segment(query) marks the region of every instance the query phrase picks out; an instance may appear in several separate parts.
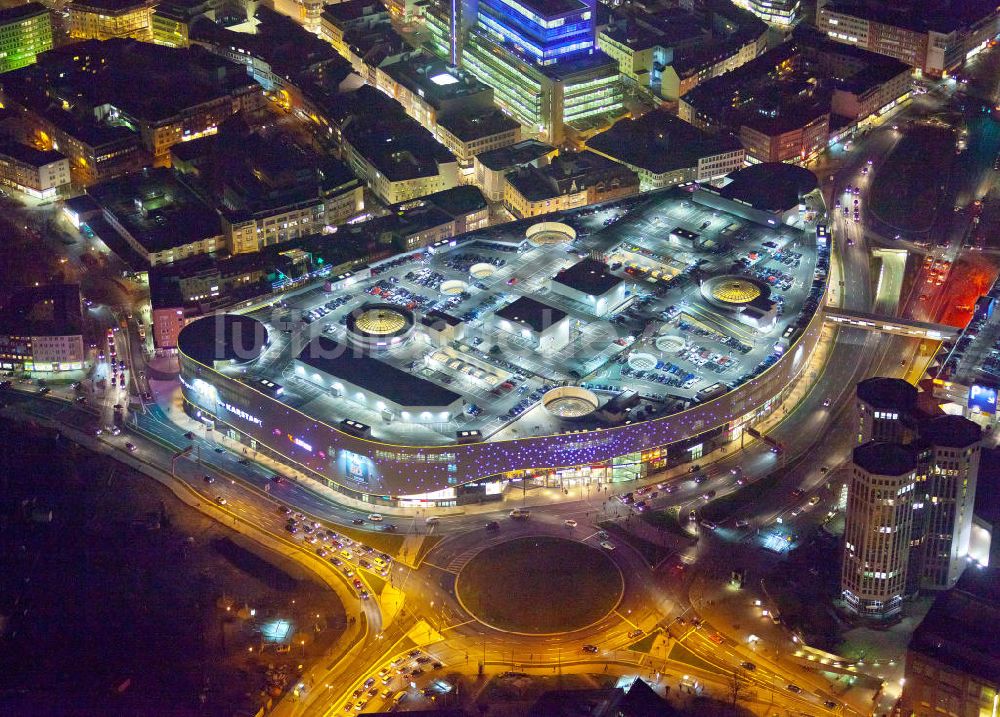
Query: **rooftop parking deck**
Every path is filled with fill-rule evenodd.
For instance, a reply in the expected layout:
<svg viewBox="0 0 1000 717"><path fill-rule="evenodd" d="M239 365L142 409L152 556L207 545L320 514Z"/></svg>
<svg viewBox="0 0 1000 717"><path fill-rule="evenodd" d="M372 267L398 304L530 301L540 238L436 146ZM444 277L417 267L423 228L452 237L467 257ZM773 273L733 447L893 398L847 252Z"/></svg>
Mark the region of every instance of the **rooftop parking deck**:
<svg viewBox="0 0 1000 717"><path fill-rule="evenodd" d="M524 240L524 221L461 237L449 244L385 261L330 292L314 289L289 298L287 306L264 309L253 314L271 327L272 344L243 380L264 376L285 386L282 401L333 426L347 417L371 426L373 438L389 442L426 445L453 444L458 430L479 430L488 439L544 435L672 414L697 403L699 399L736 387L770 367L816 309L817 273L826 269L810 228L768 228L692 202L685 190L674 190L620 203L562 213L557 219L574 227L578 237L570 243L534 245ZM293 358L317 335L347 344L348 314L369 303L405 306L418 317L413 338L370 357L462 396L465 410L441 423L410 423L335 394L321 382L295 372ZM778 314L772 326L756 327L704 300L699 282L720 275L750 277L768 286ZM625 289L602 314L550 288L553 276L589 257L601 258ZM505 331L494 318L501 309L524 297L551 307L553 323L565 314L570 338L564 345L547 352L521 330ZM623 417L600 412L572 421L552 415L540 404L543 393L559 385L579 385L592 389L603 403L622 392L634 392L640 399ZM461 319L461 324L437 322L453 335L435 334L418 318L433 310Z"/></svg>

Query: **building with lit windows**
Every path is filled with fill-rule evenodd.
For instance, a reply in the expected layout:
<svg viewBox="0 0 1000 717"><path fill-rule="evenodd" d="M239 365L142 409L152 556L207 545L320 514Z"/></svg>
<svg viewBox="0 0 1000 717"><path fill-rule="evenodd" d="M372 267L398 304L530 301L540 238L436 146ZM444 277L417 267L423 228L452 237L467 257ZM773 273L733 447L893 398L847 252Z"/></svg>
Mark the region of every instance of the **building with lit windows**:
<svg viewBox="0 0 1000 717"><path fill-rule="evenodd" d="M923 590L943 590L953 588L968 566L973 519L973 513L979 469L982 436L980 426L961 416L940 416L924 423L920 431L921 442L926 446L928 466L925 483L918 487L918 493L923 495L924 525L920 526L923 538L919 560L919 587Z"/></svg>
<svg viewBox="0 0 1000 717"><path fill-rule="evenodd" d="M598 31L598 47L618 62L623 78L668 101L675 101L699 82L732 70L753 59L765 49L768 26L751 13L724 0L704 0L694 11L671 5L658 6L656 2L612 7L610 21Z"/></svg>
<svg viewBox="0 0 1000 717"><path fill-rule="evenodd" d="M516 144L521 138L521 125L500 110L495 109L474 116L454 115L440 120L435 133L438 140L454 154L458 163L463 183L471 183L475 181L474 161L477 155Z"/></svg>
<svg viewBox="0 0 1000 717"><path fill-rule="evenodd" d="M815 156L828 145L831 127L861 126L909 97L911 84L907 66L876 54L833 42L813 30L800 26L793 33L791 39L731 72L700 83L679 99L678 117L700 128L713 132L732 132L737 134L751 161L803 162Z"/></svg>
<svg viewBox="0 0 1000 717"><path fill-rule="evenodd" d="M481 189L488 200L492 202L503 201L506 184L506 176L517 169L532 166L538 168L546 165L557 155L557 148L533 139L526 139L509 146L484 152L474 157L474 183Z"/></svg>
<svg viewBox="0 0 1000 717"><path fill-rule="evenodd" d="M905 558L901 596L912 596L921 591L945 590L954 586L969 564L975 499L980 459L982 432L978 425L959 415L928 416L919 409L917 388L900 379L876 377L860 382L856 389L858 440L863 446L898 446L906 449L914 460L914 491L908 507L909 535L904 551L897 543L881 541L879 551L891 548ZM854 525L853 538L845 538L844 596L848 607L863 616L867 610L858 590L874 585L889 589L882 583L869 581L863 585L859 581L856 561L849 570L847 560L866 560L853 554L871 526L870 513L880 509L872 488L853 480L848 489L848 526ZM883 596L877 600L884 605L886 601ZM885 484L876 479L876 487ZM898 586L894 583L890 587L894 592ZM850 495L857 488L857 496Z"/></svg>
<svg viewBox="0 0 1000 717"><path fill-rule="evenodd" d="M902 717L936 717L940 715L957 715L963 717L987 717L996 714L1000 705L1000 646L996 638L1000 625L1000 574L996 567L968 572L953 589L938 594L931 608L912 634L906 652L902 694L894 712Z"/></svg>
<svg viewBox="0 0 1000 717"><path fill-rule="evenodd" d="M861 444L873 441L905 444L912 442L917 433L914 418L917 405L918 392L915 386L902 379L883 377L873 377L858 383L856 387L856 406L858 425L857 443Z"/></svg>
<svg viewBox="0 0 1000 717"><path fill-rule="evenodd" d="M854 448L848 485L848 501L845 515L844 554L841 576L841 594L847 610L867 619L883 620L895 617L901 612L904 601L913 517L914 492L917 484L918 464L916 452L912 448L893 443L870 442Z"/></svg>
<svg viewBox="0 0 1000 717"><path fill-rule="evenodd" d="M626 118L618 121L609 129L587 140L586 145L589 150L622 164L638 174L641 191L660 189L688 182L707 182L728 175L743 166L747 152L736 138L710 135L662 110L655 110L637 119Z"/></svg>
<svg viewBox="0 0 1000 717"><path fill-rule="evenodd" d="M944 0L937 2L858 2L844 1L824 2L818 2L816 27L832 40L894 58L931 77L939 77L962 66L966 60L984 49L1000 32L1000 7L991 0Z"/></svg>
<svg viewBox="0 0 1000 717"><path fill-rule="evenodd" d="M223 120L240 111L260 108L265 101L261 87L248 76L244 67L225 60L201 48L178 49L132 40L87 41L51 50L36 64L4 75L0 81L6 105L22 111L25 122L33 131L32 142L62 152L71 158L74 170L85 184L109 175L95 169L93 163L110 163L120 149L110 149L91 158L83 148L66 148L49 131L50 127L71 137L81 133L81 144L92 144L94 138L113 143L116 138L136 137L146 154L144 163L168 164L171 145L215 133Z"/></svg>
<svg viewBox="0 0 1000 717"><path fill-rule="evenodd" d="M50 50L53 46L51 18L49 9L37 2L29 2L19 6L0 10L0 74L35 63L37 54Z"/></svg>
<svg viewBox="0 0 1000 717"><path fill-rule="evenodd" d="M396 204L455 187L459 184L458 164L454 155L436 140L434 136L403 111L399 104L370 86L364 86L353 93L343 104L350 107L341 123L339 133L342 158L384 203Z"/></svg>
<svg viewBox="0 0 1000 717"><path fill-rule="evenodd" d="M484 0L478 4L475 21L467 32L460 32L454 17L457 11L453 6L435 5L428 7L424 17L430 36L430 44L439 55L450 59L494 89L494 102L525 126L525 135L556 143L561 142L568 130L586 132L589 127L621 113L623 95L618 62L596 49L594 3L577 0L519 3L508 0Z"/></svg>
<svg viewBox="0 0 1000 717"><path fill-rule="evenodd" d="M83 334L83 311L79 285L60 284L30 287L15 290L0 311L0 370L33 373L45 373L84 369L87 362Z"/></svg>
<svg viewBox="0 0 1000 717"><path fill-rule="evenodd" d="M281 310L259 309L246 314L265 326L269 338L307 324L313 340L275 362L249 358L237 367L218 364L238 338L216 332L214 315L188 323L177 338L182 388L187 414L247 447L293 465L310 479L379 508L442 508L496 498L522 481L550 487L638 480L652 471L697 460L739 438L747 427L774 411L796 380L809 380L809 358L819 339L823 318L812 311L826 288L827 247L812 243L815 230L740 222L755 241L793 242L804 258L785 297L785 312L771 325L740 325L759 338L726 359L733 385L724 385L698 355L677 353L686 345L681 318L630 327L631 339L607 342L615 306L628 295L663 287L650 306L657 318L684 293L708 315L719 308L690 293L690 285L667 280L691 266L720 277L731 268L710 250L738 217L723 208L707 227L685 229L686 244L669 258L656 250L692 221L685 205L698 199L682 190L667 190L607 206L624 215L623 226L642 221L650 233L641 238L612 226L578 235L573 227L603 226L588 208L455 236L322 279L322 290L286 295ZM329 247L357 233L379 233L378 218L340 228ZM208 334L224 341L222 352L202 351L203 341L185 341ZM591 380L615 365L615 379ZM658 357L668 355L670 367L657 368ZM662 382L646 380L651 373L662 373ZM604 260L581 261L580 253Z"/></svg>
<svg viewBox="0 0 1000 717"><path fill-rule="evenodd" d="M203 19L213 24L224 15L224 0L159 0L155 6L152 21L153 42L171 47L185 48L189 46L191 39L191 30L196 22Z"/></svg>
<svg viewBox="0 0 1000 717"><path fill-rule="evenodd" d="M37 199L51 199L57 197L61 190L66 190L71 181L69 160L59 152L39 150L31 146L18 143L9 142L0 144L0 183L4 184Z"/></svg>
<svg viewBox="0 0 1000 717"><path fill-rule="evenodd" d="M152 0L72 0L67 7L69 15L69 37L76 40L102 40L130 38L146 42L153 42L153 14L156 3Z"/></svg>
<svg viewBox="0 0 1000 717"><path fill-rule="evenodd" d="M786 29L795 25L801 18L801 11L800 0L734 0L734 4L748 10L765 22Z"/></svg>
<svg viewBox="0 0 1000 717"><path fill-rule="evenodd" d="M124 241L141 256L148 266L170 263L192 256L221 251L225 245L218 213L177 179L168 168L156 168L134 173L92 186L87 192L101 207L104 218Z"/></svg>
<svg viewBox="0 0 1000 717"><path fill-rule="evenodd" d="M639 192L639 179L635 172L626 166L590 151L577 153L564 153L557 156L547 165L542 167L527 166L507 173L504 194L504 205L517 217L531 217L625 197Z"/></svg>
<svg viewBox="0 0 1000 717"><path fill-rule="evenodd" d="M276 131L261 133L253 130L238 116L223 124L217 135L174 146L171 152L175 171L221 212L226 249L233 254L258 252L265 247L324 232L364 211L363 185L340 160L299 145L291 133Z"/></svg>

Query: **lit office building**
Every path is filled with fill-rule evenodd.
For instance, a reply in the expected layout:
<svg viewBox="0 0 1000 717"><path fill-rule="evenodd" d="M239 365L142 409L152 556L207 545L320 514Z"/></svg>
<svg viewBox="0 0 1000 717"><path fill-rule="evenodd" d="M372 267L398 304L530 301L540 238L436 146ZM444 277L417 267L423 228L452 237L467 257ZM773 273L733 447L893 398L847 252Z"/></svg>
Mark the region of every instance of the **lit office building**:
<svg viewBox="0 0 1000 717"><path fill-rule="evenodd" d="M769 24L787 28L796 24L801 17L799 0L734 0L734 4L748 10L761 19Z"/></svg>
<svg viewBox="0 0 1000 717"><path fill-rule="evenodd" d="M154 3L149 0L74 0L67 6L69 14L69 34L72 39L79 40L93 39L104 40L119 38L131 38L147 42L153 42L153 19Z"/></svg>
<svg viewBox="0 0 1000 717"><path fill-rule="evenodd" d="M860 382L856 388L856 407L858 422L857 444L862 444L871 441L902 443L909 443L915 435L915 428L912 417L917 404L917 389L911 384L902 379L883 377L874 377Z"/></svg>
<svg viewBox="0 0 1000 717"><path fill-rule="evenodd" d="M918 463L915 451L908 447L892 443L869 442L854 449L849 482L844 539L844 557L841 576L841 593L847 609L865 618L878 620L892 618L901 611L905 591Z"/></svg>
<svg viewBox="0 0 1000 717"><path fill-rule="evenodd" d="M622 93L618 63L595 48L594 3L577 0L553 2L514 3L507 0L482 0L475 11L476 24L469 22L474 7L457 1L451 5L427 8L425 19L434 51L464 68L494 90L495 102L525 126L529 134L550 142L561 142L568 124L583 130L604 118L621 113Z"/></svg>
<svg viewBox="0 0 1000 717"><path fill-rule="evenodd" d="M972 527L973 513L981 450L981 430L977 424L961 416L944 415L934 418L921 427L920 435L929 452L929 463L926 473L926 481L918 487L918 494L922 494L924 516L922 548L920 559L919 587L924 590L938 590L953 588L967 567Z"/></svg>
<svg viewBox="0 0 1000 717"><path fill-rule="evenodd" d="M32 64L36 61L36 55L51 49L53 45L51 19L47 8L35 1L17 7L0 10L0 73L20 68Z"/></svg>

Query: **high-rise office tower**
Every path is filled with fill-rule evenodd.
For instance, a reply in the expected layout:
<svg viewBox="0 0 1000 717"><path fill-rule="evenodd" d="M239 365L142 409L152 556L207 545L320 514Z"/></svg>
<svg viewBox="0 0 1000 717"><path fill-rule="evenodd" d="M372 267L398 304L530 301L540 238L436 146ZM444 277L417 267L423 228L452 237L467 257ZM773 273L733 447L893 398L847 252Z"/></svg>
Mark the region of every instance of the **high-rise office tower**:
<svg viewBox="0 0 1000 717"><path fill-rule="evenodd" d="M844 557L841 575L841 595L848 609L868 619L883 620L897 615L901 610L905 592L911 534L914 491L917 481L918 462L916 453L912 448L892 443L869 442L853 449L844 538Z"/></svg>
<svg viewBox="0 0 1000 717"><path fill-rule="evenodd" d="M903 443L909 443L915 434L913 418L917 403L917 388L902 379L879 377L874 377L858 383L856 389L856 406L858 422L857 444L862 444L872 441Z"/></svg>
<svg viewBox="0 0 1000 717"><path fill-rule="evenodd" d="M923 537L919 587L926 590L947 589L953 587L966 567L972 528L973 509L979 468L981 444L981 430L977 424L961 416L945 415L930 420L921 425L920 440L926 445L927 464L924 483L918 486L919 501L924 502Z"/></svg>
<svg viewBox="0 0 1000 717"><path fill-rule="evenodd" d="M595 29L596 0L441 0L425 9L424 19L434 50L493 88L496 103L524 126L524 135L557 144L564 139L567 125L589 123L602 116L611 117L621 113L623 96L618 63L596 48Z"/></svg>
<svg viewBox="0 0 1000 717"><path fill-rule="evenodd" d="M897 586L902 597L922 591L953 588L967 566L982 436L980 426L961 416L949 415L927 416L917 409L917 389L903 380L877 377L859 383L856 390L858 426L857 439L862 445L856 450L848 492L847 528L845 535L842 593L847 607L860 615L877 618L891 617L898 609L887 609L887 603L893 600ZM903 502L885 492L891 487L885 477L876 477L880 470L894 471L890 448L880 452L868 448L877 445L894 445L912 457L914 488ZM907 543L874 538L870 533L893 527L888 523L872 522L871 517L889 499L889 505L908 513ZM902 560L902 586L880 582L879 574L893 571L869 568L870 556L860 558L859 547L867 539L882 555L891 548L891 561L896 566Z"/></svg>

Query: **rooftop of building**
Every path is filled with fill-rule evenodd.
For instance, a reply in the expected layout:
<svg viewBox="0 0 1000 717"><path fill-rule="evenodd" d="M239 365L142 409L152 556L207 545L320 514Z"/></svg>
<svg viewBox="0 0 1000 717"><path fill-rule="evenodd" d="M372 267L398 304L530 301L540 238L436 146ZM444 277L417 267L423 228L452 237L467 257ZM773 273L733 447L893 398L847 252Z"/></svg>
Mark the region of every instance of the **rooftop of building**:
<svg viewBox="0 0 1000 717"><path fill-rule="evenodd" d="M593 77L617 77L619 73L619 62L596 48L591 54L562 59L558 62L547 65L536 65L536 69L552 80L563 81L566 85L570 85L577 81L586 81Z"/></svg>
<svg viewBox="0 0 1000 717"><path fill-rule="evenodd" d="M178 349L185 355L206 366L212 367L215 362L229 361L246 362L257 358L268 343L268 330L262 322L249 316L225 313L202 317L186 325L181 331L178 337Z"/></svg>
<svg viewBox="0 0 1000 717"><path fill-rule="evenodd" d="M734 70L702 82L685 94L683 101L703 116L732 129L743 125L772 136L820 119L830 111L830 98L835 89L858 93L867 92L908 71L907 67L898 61L857 47L835 42L815 30L800 25L788 40Z"/></svg>
<svg viewBox="0 0 1000 717"><path fill-rule="evenodd" d="M993 685L1000 685L1000 645L995 636L1000 627L1000 569L993 567L978 569L969 567L953 589L940 592L923 620L913 633L908 649L932 659L957 671L962 672Z"/></svg>
<svg viewBox="0 0 1000 717"><path fill-rule="evenodd" d="M543 18L552 18L561 16L573 12L583 11L588 9L588 4L580 0L519 0L523 5L533 11L539 16Z"/></svg>
<svg viewBox="0 0 1000 717"><path fill-rule="evenodd" d="M24 164L37 168L62 160L66 160L66 156L55 150L43 151L31 146L15 142L0 142L0 155L9 157Z"/></svg>
<svg viewBox="0 0 1000 717"><path fill-rule="evenodd" d="M50 10L40 3L36 2L29 2L18 6L0 9L0 25L5 25L17 22L35 16L48 13Z"/></svg>
<svg viewBox="0 0 1000 717"><path fill-rule="evenodd" d="M443 103L485 94L492 98L493 90L468 73L451 67L444 61L419 51L409 54L398 61L382 65L380 69L393 80L419 96L436 109L440 109Z"/></svg>
<svg viewBox="0 0 1000 717"><path fill-rule="evenodd" d="M768 24L749 11L725 0L707 0L702 4L705 10L711 17L712 38L695 44L691 44L675 49L672 66L679 76L683 78L732 56L738 49L746 44L757 40L768 32Z"/></svg>
<svg viewBox="0 0 1000 717"><path fill-rule="evenodd" d="M836 0L825 5L827 11L850 15L878 23L908 29L918 33L930 30L947 33L984 18L996 11L996 2L992 0L938 0L934 2L922 2L918 0L903 0L899 2L857 2Z"/></svg>
<svg viewBox="0 0 1000 717"><path fill-rule="evenodd" d="M639 51L658 46L669 48L677 44L690 43L705 39L711 36L704 20L681 8L670 7L658 9L651 12L644 8L632 11L626 6L612 11L612 21L602 33L613 40L627 46L633 50Z"/></svg>
<svg viewBox="0 0 1000 717"><path fill-rule="evenodd" d="M392 214L371 220L371 230L380 232L384 236L405 239L452 222L454 217L432 204L418 200L408 203L405 209L398 210Z"/></svg>
<svg viewBox="0 0 1000 717"><path fill-rule="evenodd" d="M332 377L339 378L372 393L383 397L401 406L429 407L434 406L447 407L462 399L460 395L417 376L410 372L404 371L324 336L319 336L310 341L297 356L297 360Z"/></svg>
<svg viewBox="0 0 1000 717"><path fill-rule="evenodd" d="M622 283L622 279L610 273L606 263L588 258L584 259L557 273L552 280L590 296L598 297L602 296Z"/></svg>
<svg viewBox="0 0 1000 717"><path fill-rule="evenodd" d="M507 115L498 108L485 112L467 115L458 113L438 119L438 125L448 131L461 141L468 142L516 130L520 125L517 121Z"/></svg>
<svg viewBox="0 0 1000 717"><path fill-rule="evenodd" d="M762 339L735 352L722 393L733 389L751 392L750 384L775 360L774 341L785 335L794 347L814 310L809 300L822 294L826 273L818 263L815 234L809 225L772 227L750 223L721 208L693 245L661 254L675 228L698 230L705 217L702 210L691 206L691 194L679 188L618 201L597 208L589 206L550 215L546 220L566 223L578 232L577 239L570 243L532 243L525 234L540 218L507 223L452 237L432 251L419 249L389 258L392 246L400 244L393 214L339 227L320 247L336 247L357 236L370 253L385 252L369 260L371 276L361 262L332 269L330 293L317 290L290 291L282 297L291 311L306 314L323 305L329 313L315 320L314 330L339 340L343 318L381 293L379 300L413 303L418 338L377 359L456 392L482 409L482 414L431 425L381 420L371 401L361 406L353 396L316 395L315 386L289 372L290 355L254 366L249 372L284 385L284 403L331 425L349 417L371 426L373 439L409 445L452 445L459 430L481 430L485 440L548 434L566 432L566 424L537 404L519 417L509 415L516 397L492 397L464 379L470 370L496 373L500 382L508 371L545 364L547 376L528 380L531 390L550 384L572 384L615 359L608 353L625 347L585 340L594 330L642 335L667 347L685 335L679 327L660 327L659 313L689 297L693 285L665 285L665 295L654 297L646 316L619 325L554 290L537 296L537 283L588 256L605 256L610 271L634 291L650 286L650 269L634 275L623 268L641 255L670 273L692 267L707 275L728 272L733 258L715 251L735 221L747 235L745 241L756 246L772 241L780 247L792 246L803 255L800 267L782 267L795 281L785 294L785 311ZM569 346L555 354L529 341L509 341L533 327L527 323L503 324L496 310L523 295L565 312L588 327L584 334L569 333ZM720 381L717 373L697 357L670 356L679 379L642 400L642 417L675 414L705 400L702 390ZM430 343L419 338L425 327L418 318L430 310L439 309L474 327L486 338L480 348L464 351L467 340ZM306 288L322 279L315 261L292 274L297 280L267 279L256 285L260 297L284 288ZM607 379L609 393L649 395L644 379L624 375ZM440 210L419 199L400 221L440 216ZM217 284L210 268L196 281L181 283L188 295ZM280 330L286 326L270 307L251 313ZM278 266L274 258L260 259L269 247L247 264L248 272ZM437 275L466 285L460 294L447 293L463 287L456 283L444 291L436 284ZM566 328L569 316L545 333L556 336ZM552 311L547 322L541 308L540 329L562 317ZM153 268L150 280L154 304L162 307L153 290L158 268ZM465 366L433 354L451 351ZM594 417L594 425L613 425L604 418ZM354 274L342 282L336 278L348 270ZM762 261L779 266L779 260L763 256ZM623 220L607 225L608 218L617 214ZM237 305L229 294L218 300ZM305 247L298 254L325 250ZM244 285L238 275L228 285ZM421 362L424 356L434 358L430 365ZM253 297L241 294L239 305ZM241 257L224 260L227 267ZM647 227L637 235L634 226Z"/></svg>
<svg viewBox="0 0 1000 717"><path fill-rule="evenodd" d="M637 184L638 180L634 172L620 164L590 151L560 154L553 158L550 164L539 168L529 166L518 169L507 175L507 180L527 201L541 201L577 191L581 191L597 183L617 180Z"/></svg>
<svg viewBox="0 0 1000 717"><path fill-rule="evenodd" d="M185 22L210 12L214 10L217 3L213 0L160 0L155 8L154 14Z"/></svg>
<svg viewBox="0 0 1000 717"><path fill-rule="evenodd" d="M46 285L18 288L11 291L8 300L0 309L0 334L24 336L69 336L83 334L83 323L80 287L76 284L51 284Z"/></svg>
<svg viewBox="0 0 1000 717"><path fill-rule="evenodd" d="M621 162L658 174L697 166L699 159L741 149L742 145L735 137L708 134L663 110L654 110L637 119L626 118L618 121L611 128L588 139L586 143L587 147Z"/></svg>
<svg viewBox="0 0 1000 717"><path fill-rule="evenodd" d="M878 410L905 413L912 411L917 403L918 392L916 387L903 379L887 377L873 377L859 382L856 387L857 398Z"/></svg>
<svg viewBox="0 0 1000 717"><path fill-rule="evenodd" d="M241 49L266 61L276 74L286 77L295 77L312 68L322 65L341 65L349 67L348 61L341 57L329 43L303 28L301 24L289 17L260 4L256 11L253 24L254 33L232 31L207 18L194 24L190 32L192 39L202 40L221 46Z"/></svg>
<svg viewBox="0 0 1000 717"><path fill-rule="evenodd" d="M111 14L120 14L135 10L140 8L153 6L155 0L72 0L68 5L70 10L78 9L93 12L103 12Z"/></svg>
<svg viewBox="0 0 1000 717"><path fill-rule="evenodd" d="M451 326L457 326L463 323L461 319L438 309L431 309L423 314L419 320L421 324L429 327L433 327L442 325Z"/></svg>
<svg viewBox="0 0 1000 717"><path fill-rule="evenodd" d="M522 295L509 304L495 312L496 317L526 326L536 333L540 333L562 320L568 316L567 312Z"/></svg>
<svg viewBox="0 0 1000 717"><path fill-rule="evenodd" d="M231 96L235 92L261 89L247 76L245 67L230 62L201 47L179 49L128 39L114 39L105 41L89 40L52 50L39 56L37 64L5 74L2 80L4 91L14 99L44 110L46 106L70 109L59 112L84 126L105 127L95 121L75 119L88 115L88 108L111 105L134 121L155 123L171 119L192 107ZM143 92L136 92L135 87L143 87Z"/></svg>
<svg viewBox="0 0 1000 717"><path fill-rule="evenodd" d="M342 131L343 137L359 155L369 162L390 181L403 181L437 174L439 165L455 161L455 156L415 120L406 115L399 104L374 88L366 86L350 94L343 104L346 117Z"/></svg>
<svg viewBox="0 0 1000 717"><path fill-rule="evenodd" d="M850 92L863 93L884 83L902 74L909 74L913 71L910 66L894 58L869 51L856 46L835 41L816 29L801 23L793 32L792 37L802 50L818 60L821 67L828 65L836 67L839 72L846 71L850 74L833 78L833 86Z"/></svg>
<svg viewBox="0 0 1000 717"><path fill-rule="evenodd" d="M979 442L982 436L982 431L976 423L960 415L939 415L928 420L920 427L920 435L922 439L935 446L951 448L965 448Z"/></svg>
<svg viewBox="0 0 1000 717"><path fill-rule="evenodd" d="M477 161L489 169L495 171L501 171L536 161L545 156L556 151L556 147L534 139L526 139L509 146L485 152L476 156Z"/></svg>
<svg viewBox="0 0 1000 717"><path fill-rule="evenodd" d="M326 4L320 17L338 27L343 23L366 18L376 19L380 17L388 20L388 12L385 6L375 0L346 0L345 2Z"/></svg>
<svg viewBox="0 0 1000 717"><path fill-rule="evenodd" d="M777 162L755 164L741 169L727 176L730 181L721 188L720 194L725 198L742 202L762 211L773 212L784 212L798 205L802 196L818 188L818 180L810 170L790 164Z"/></svg>
<svg viewBox="0 0 1000 717"><path fill-rule="evenodd" d="M133 173L97 184L88 189L88 194L109 213L149 252L161 252L220 235L221 227L219 215L166 168L152 168Z"/></svg>
<svg viewBox="0 0 1000 717"><path fill-rule="evenodd" d="M853 462L869 474L889 476L901 476L915 469L917 462L916 454L912 448L894 443L885 443L872 441L853 449Z"/></svg>
<svg viewBox="0 0 1000 717"><path fill-rule="evenodd" d="M278 210L298 203L316 200L341 188L350 188L358 184L358 180L343 162L330 155L317 152L307 146L301 146L293 134L280 129L257 131L237 115L223 123L214 141L208 147L209 154L199 163L202 167L199 173L208 191L216 197L217 204L225 206L231 212L253 214Z"/></svg>
<svg viewBox="0 0 1000 717"><path fill-rule="evenodd" d="M483 210L488 208L488 203L479 188L473 185L461 185L456 187L424 196L419 201L432 205L449 215L453 217L463 216L474 212Z"/></svg>

